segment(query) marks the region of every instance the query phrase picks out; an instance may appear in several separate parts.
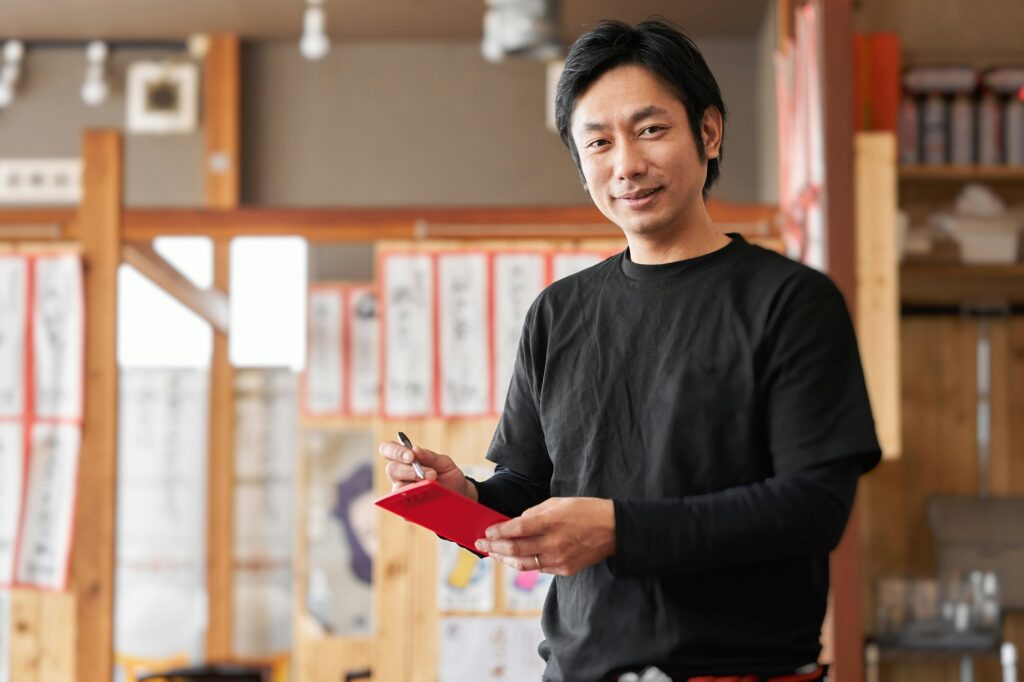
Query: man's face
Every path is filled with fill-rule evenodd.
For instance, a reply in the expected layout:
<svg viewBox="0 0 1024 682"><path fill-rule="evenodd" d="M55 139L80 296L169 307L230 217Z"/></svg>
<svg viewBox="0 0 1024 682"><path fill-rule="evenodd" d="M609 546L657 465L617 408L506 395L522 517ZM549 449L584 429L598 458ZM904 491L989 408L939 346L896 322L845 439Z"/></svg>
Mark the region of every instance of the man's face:
<svg viewBox="0 0 1024 682"><path fill-rule="evenodd" d="M659 78L642 66L624 65L605 73L578 98L572 119L572 131L589 193L599 210L629 236L665 237L678 233L703 210L702 190L706 177L706 162L701 160L694 142L685 107ZM717 158L722 118L711 107L702 122L708 158Z"/></svg>

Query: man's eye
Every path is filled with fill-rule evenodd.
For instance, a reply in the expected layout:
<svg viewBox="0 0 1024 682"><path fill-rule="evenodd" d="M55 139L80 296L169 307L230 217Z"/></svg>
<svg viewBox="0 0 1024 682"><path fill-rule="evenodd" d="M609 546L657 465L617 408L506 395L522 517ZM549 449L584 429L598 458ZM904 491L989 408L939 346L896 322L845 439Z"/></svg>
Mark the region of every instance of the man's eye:
<svg viewBox="0 0 1024 682"><path fill-rule="evenodd" d="M605 146L609 141L602 139L598 139L600 140L595 140L588 144L588 147L596 147Z"/></svg>
<svg viewBox="0 0 1024 682"><path fill-rule="evenodd" d="M642 134L655 134L665 129L663 126L653 125L655 126L649 126L641 130Z"/></svg>

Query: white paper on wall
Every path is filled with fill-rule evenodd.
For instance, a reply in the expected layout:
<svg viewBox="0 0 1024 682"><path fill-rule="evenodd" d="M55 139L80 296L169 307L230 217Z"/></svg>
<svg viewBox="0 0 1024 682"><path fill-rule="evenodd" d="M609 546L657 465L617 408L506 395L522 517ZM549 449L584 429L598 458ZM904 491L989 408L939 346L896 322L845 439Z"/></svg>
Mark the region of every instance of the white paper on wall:
<svg viewBox="0 0 1024 682"><path fill-rule="evenodd" d="M24 454L23 425L18 422L0 422L0 585L10 585L14 580L14 559L23 492L23 470Z"/></svg>
<svg viewBox="0 0 1024 682"><path fill-rule="evenodd" d="M438 257L439 280L439 330L441 382L440 411L444 416L467 416L487 414L490 410L490 368L488 255L480 253L468 254L443 254Z"/></svg>
<svg viewBox="0 0 1024 682"><path fill-rule="evenodd" d="M520 338L527 311L535 298L545 286L545 255L539 254L498 253L494 257L494 298L495 398L493 410L498 413L502 411L514 368Z"/></svg>
<svg viewBox="0 0 1024 682"><path fill-rule="evenodd" d="M567 252L553 254L553 278L557 280L579 272L600 262L605 259L602 255L594 253L582 252Z"/></svg>
<svg viewBox="0 0 1024 682"><path fill-rule="evenodd" d="M349 411L354 414L372 414L377 412L380 394L379 387L379 324L376 295L371 288L354 288L349 291L348 312L348 328L350 332Z"/></svg>
<svg viewBox="0 0 1024 682"><path fill-rule="evenodd" d="M254 658L273 656L289 650L291 646L291 592L293 472L298 425L296 406L297 386L295 375L287 369L247 369L236 372L235 473L235 521L234 632L233 649L237 655Z"/></svg>
<svg viewBox="0 0 1024 682"><path fill-rule="evenodd" d="M518 571L503 565L505 606L509 611L539 612L543 607L547 593L553 579L552 575L533 570L529 571Z"/></svg>
<svg viewBox="0 0 1024 682"><path fill-rule="evenodd" d="M50 257L38 257L35 262L35 296L33 318L35 413L37 417L52 418L80 419L82 415L84 343L84 306L81 263L79 256L69 254Z"/></svg>
<svg viewBox="0 0 1024 682"><path fill-rule="evenodd" d="M150 658L177 656L201 657L205 630L206 490L208 402L208 372L194 369L129 369L121 372L120 400L115 601L115 653Z"/></svg>
<svg viewBox="0 0 1024 682"><path fill-rule="evenodd" d="M518 682L524 680L539 680L543 675L544 663L538 652L538 647L543 638L539 618L450 617L441 619L439 627L440 652L439 663L439 682L463 682L468 679L483 682Z"/></svg>
<svg viewBox="0 0 1024 682"><path fill-rule="evenodd" d="M343 340L345 320L342 290L337 287L311 287L309 294L309 345L308 360L305 378L305 404L309 414L337 414L343 411L343 387L345 382L343 356Z"/></svg>
<svg viewBox="0 0 1024 682"><path fill-rule="evenodd" d="M438 571L438 610L445 611L491 612L495 607L495 563L493 559L479 557L454 543L439 539L437 549Z"/></svg>
<svg viewBox="0 0 1024 682"><path fill-rule="evenodd" d="M372 563L377 547L377 510L373 503L374 435L369 429L307 431L304 438L307 504L306 538L308 562L306 611L326 633L338 636L368 635L373 633L372 583Z"/></svg>
<svg viewBox="0 0 1024 682"><path fill-rule="evenodd" d="M10 621L11 612L10 595L9 591L0 589L0 682L9 682L10 678L10 636L11 630Z"/></svg>
<svg viewBox="0 0 1024 682"><path fill-rule="evenodd" d="M385 371L384 382L384 412L393 417L430 415L433 411L434 353L433 313L434 307L433 276L433 259L427 254L395 255L385 256L383 270Z"/></svg>
<svg viewBox="0 0 1024 682"><path fill-rule="evenodd" d="M72 540L77 472L81 430L77 424L60 424L38 423L32 427L25 501L17 563L17 581L23 584L58 590L63 589L66 583L69 556Z"/></svg>
<svg viewBox="0 0 1024 682"><path fill-rule="evenodd" d="M14 256L1 256L0 261L0 417L19 417L24 413L25 343L27 328L27 284L28 262L26 258Z"/></svg>

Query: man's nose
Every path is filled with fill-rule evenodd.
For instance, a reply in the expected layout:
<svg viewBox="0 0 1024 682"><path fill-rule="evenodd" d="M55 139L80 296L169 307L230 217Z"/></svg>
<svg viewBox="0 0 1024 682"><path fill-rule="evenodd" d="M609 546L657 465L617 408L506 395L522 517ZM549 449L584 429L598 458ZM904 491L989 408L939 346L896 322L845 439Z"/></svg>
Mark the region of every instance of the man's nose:
<svg viewBox="0 0 1024 682"><path fill-rule="evenodd" d="M615 173L617 178L623 180L630 180L643 175L646 169L646 160L642 150L638 144L631 140L626 142L621 143L617 146L615 158Z"/></svg>

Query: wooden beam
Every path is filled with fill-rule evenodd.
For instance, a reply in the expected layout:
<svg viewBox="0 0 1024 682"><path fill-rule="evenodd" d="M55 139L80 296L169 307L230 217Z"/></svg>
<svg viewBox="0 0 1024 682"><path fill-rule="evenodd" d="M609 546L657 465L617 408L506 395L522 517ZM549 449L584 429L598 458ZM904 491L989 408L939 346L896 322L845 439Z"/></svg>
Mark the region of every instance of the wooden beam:
<svg viewBox="0 0 1024 682"><path fill-rule="evenodd" d="M211 39L204 63L204 97L203 104L205 143L205 207L234 209L240 202L240 42L238 37L233 35L215 35Z"/></svg>
<svg viewBox="0 0 1024 682"><path fill-rule="evenodd" d="M137 209L126 214L125 237L132 240L148 240L161 235L206 235L216 237L287 235L301 236L311 241L350 242L366 242L387 239L444 238L455 235L459 238L508 239L545 237L555 239L582 239L618 236L622 233L593 206L574 207L370 208L333 208L311 209L242 207L232 210L173 209ZM775 234L776 206L761 204L736 204L712 201L708 204L712 219L726 229L767 236Z"/></svg>
<svg viewBox="0 0 1024 682"><path fill-rule="evenodd" d="M233 654L234 560L234 481L235 477L234 426L234 374L229 357L229 337L226 323L223 328L215 331L210 373L207 560L208 628L206 635L206 656L212 660L230 660ZM240 43L237 36L219 35L212 37L204 66L204 107L203 116L206 139L204 182L206 208L230 212L237 210L240 198L239 168L240 164L239 134L240 68ZM230 238L216 238L214 242L214 288L230 300Z"/></svg>
<svg viewBox="0 0 1024 682"><path fill-rule="evenodd" d="M87 131L83 136L84 195L80 210L82 224L90 226L80 234L84 261L87 322L85 381L85 411L79 469L74 548L71 572L75 597L75 682L108 682L112 677L115 552L116 483L118 413L117 320L117 271L121 261L119 250L123 180L122 140L117 131Z"/></svg>
<svg viewBox="0 0 1024 682"><path fill-rule="evenodd" d="M124 261L133 267L174 298L208 322L218 331L226 334L229 324L229 310L227 297L215 289L206 290L199 288L162 257L150 243L125 242L121 250Z"/></svg>
<svg viewBox="0 0 1024 682"><path fill-rule="evenodd" d="M857 335L878 437L885 459L898 459L902 448L901 441L900 306L899 263L896 220L898 207L896 171L896 136L889 132L859 132L855 138L855 200L856 213L855 220L857 309L855 313Z"/></svg>
<svg viewBox="0 0 1024 682"><path fill-rule="evenodd" d="M842 292L851 311L857 311L853 209L853 157L852 0L828 0L818 4L823 41L821 80L824 96L824 131L826 175L825 200L827 239L827 271ZM830 560L831 584L835 610L833 677L840 682L854 682L863 679L863 652L861 552L858 512L855 503L844 536Z"/></svg>
<svg viewBox="0 0 1024 682"><path fill-rule="evenodd" d="M192 209L154 208L125 210L123 216L123 237L130 241L149 241L160 236L208 236L214 238L230 238L241 236L293 235L319 242L365 242L388 239L437 238L483 239L588 239L620 236L620 231L593 206L566 207L481 207L331 208L217 207ZM769 204L741 204L712 200L707 204L711 217L723 230L769 238L777 236L776 221L777 207ZM73 212L60 213L32 210L0 211L0 226L7 224L27 225L60 223L64 225L64 239L78 235L78 221ZM220 177L210 175L210 185L222 186Z"/></svg>
<svg viewBox="0 0 1024 682"><path fill-rule="evenodd" d="M232 657L233 564L234 540L234 372L229 359L228 335L215 331L210 376L210 405L208 479L207 580L209 619L206 641L207 657L212 660L226 660ZM214 245L214 288L229 295L230 242L218 239Z"/></svg>

